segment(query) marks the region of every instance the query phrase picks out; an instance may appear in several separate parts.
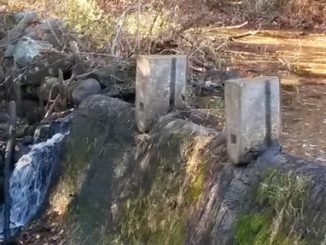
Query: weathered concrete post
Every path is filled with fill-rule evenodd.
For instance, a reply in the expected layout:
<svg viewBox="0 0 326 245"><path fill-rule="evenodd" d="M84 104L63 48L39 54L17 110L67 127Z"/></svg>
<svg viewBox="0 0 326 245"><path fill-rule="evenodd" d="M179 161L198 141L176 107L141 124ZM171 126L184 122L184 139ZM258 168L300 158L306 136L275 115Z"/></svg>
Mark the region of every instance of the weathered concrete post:
<svg viewBox="0 0 326 245"><path fill-rule="evenodd" d="M136 89L136 118L138 129L142 132L148 131L153 124L157 121L159 117L175 109L184 108L187 71L187 56L175 55L177 56L167 55L162 56L158 55L142 55L137 57Z"/></svg>
<svg viewBox="0 0 326 245"><path fill-rule="evenodd" d="M226 81L225 88L226 131L227 139L227 149L229 157L233 164L248 164L258 154L273 145L278 144L279 136L281 129L280 98L280 83L278 77L259 77L257 78L249 78L230 80Z"/></svg>

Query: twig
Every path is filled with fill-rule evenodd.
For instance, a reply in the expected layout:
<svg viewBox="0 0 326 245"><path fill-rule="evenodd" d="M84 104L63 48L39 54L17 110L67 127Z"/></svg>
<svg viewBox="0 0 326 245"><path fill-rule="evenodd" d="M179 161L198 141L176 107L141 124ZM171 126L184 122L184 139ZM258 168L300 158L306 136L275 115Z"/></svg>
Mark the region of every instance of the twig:
<svg viewBox="0 0 326 245"><path fill-rule="evenodd" d="M134 50L136 53L138 55L140 51L140 26L141 10L141 0L138 0L138 4L137 17L137 28L136 43L135 50Z"/></svg>
<svg viewBox="0 0 326 245"><path fill-rule="evenodd" d="M0 48L6 47L8 45L13 42L17 41L22 36L25 29L37 18L36 13L32 12L26 12L23 18L14 28L10 30L6 36L2 39L0 41Z"/></svg>
<svg viewBox="0 0 326 245"><path fill-rule="evenodd" d="M238 35L228 37L228 39L226 40L232 41L236 39L244 38L245 37L255 35L261 32L259 31L248 31L250 32L246 32Z"/></svg>
<svg viewBox="0 0 326 245"><path fill-rule="evenodd" d="M206 69L201 67L197 67L190 65L189 66L190 69L195 71L198 72L202 72L206 71Z"/></svg>
<svg viewBox="0 0 326 245"><path fill-rule="evenodd" d="M52 34L56 40L59 46L60 46L61 48L62 44L58 37L54 31L52 26L48 20L46 18L46 21L49 27Z"/></svg>
<svg viewBox="0 0 326 245"><path fill-rule="evenodd" d="M0 83L0 85L6 84L10 79L11 77L11 75L8 75L4 80L4 81Z"/></svg>
<svg viewBox="0 0 326 245"><path fill-rule="evenodd" d="M46 112L48 109L47 109L49 106L51 100L52 102L52 93L55 86L55 84L52 84L51 88L48 95L48 99L45 107Z"/></svg>
<svg viewBox="0 0 326 245"><path fill-rule="evenodd" d="M247 21L243 23L238 25L232 26L227 26L223 28L225 29L238 29L243 27L247 25L248 23L248 21Z"/></svg>
<svg viewBox="0 0 326 245"><path fill-rule="evenodd" d="M83 74L77 75L76 74L75 79L79 80L77 79L84 79L88 77L90 75L94 73L94 71L91 71ZM74 79L68 79L72 81Z"/></svg>
<svg viewBox="0 0 326 245"><path fill-rule="evenodd" d="M9 104L10 120L9 135L9 139L7 144L5 156L4 177L4 200L5 198L4 207L4 241L7 242L10 240L10 212L11 208L10 189L10 167L12 162L14 145L15 145L16 129L16 106L15 101L11 101Z"/></svg>
<svg viewBox="0 0 326 245"><path fill-rule="evenodd" d="M57 95L57 96L50 107L46 113L44 118L46 119L53 111L55 107L56 107L58 103L60 98L60 94Z"/></svg>
<svg viewBox="0 0 326 245"><path fill-rule="evenodd" d="M54 112L51 114L47 116L49 117L45 118L45 121L53 121L63 117L71 113L71 111L72 113L74 109L69 109L64 111L58 112Z"/></svg>
<svg viewBox="0 0 326 245"><path fill-rule="evenodd" d="M111 55L115 57L116 55L116 49L118 37L119 37L122 30L126 15L130 10L132 8L129 8L125 11L124 11L118 19L116 27L115 36L113 39L111 47Z"/></svg>
<svg viewBox="0 0 326 245"><path fill-rule="evenodd" d="M161 51L160 52L161 55L167 52L174 52L176 54L180 54L180 51L179 51L175 49L164 49Z"/></svg>
<svg viewBox="0 0 326 245"><path fill-rule="evenodd" d="M80 55L79 46L78 48L78 43L75 41L70 41L69 44L69 46L73 54L73 58L75 65L73 68L73 74L80 75L78 74L82 74L86 72L85 64L84 64L82 56Z"/></svg>
<svg viewBox="0 0 326 245"><path fill-rule="evenodd" d="M154 27L156 23L158 18L162 13L163 11L162 12L163 8L163 6L162 4L160 9L161 10L159 10L154 18L153 22L152 23L149 31L147 35L146 39L150 39L148 50L148 54L150 55L151 51L151 46L153 42L153 40L151 38L153 30Z"/></svg>

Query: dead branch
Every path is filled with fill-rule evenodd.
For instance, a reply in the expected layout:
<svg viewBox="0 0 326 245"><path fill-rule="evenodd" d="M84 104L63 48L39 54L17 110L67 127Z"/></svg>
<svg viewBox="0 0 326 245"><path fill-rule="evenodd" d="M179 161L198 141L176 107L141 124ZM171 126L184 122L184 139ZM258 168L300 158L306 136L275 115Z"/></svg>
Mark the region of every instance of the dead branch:
<svg viewBox="0 0 326 245"><path fill-rule="evenodd" d="M62 118L68 115L72 112L73 112L74 109L68 109L70 110L66 110L61 112L54 112L50 114L45 118L44 119L45 122L57 120L60 118Z"/></svg>
<svg viewBox="0 0 326 245"><path fill-rule="evenodd" d="M53 28L50 22L46 19L47 24L49 27L50 31L54 37L56 41L60 48L62 45L62 44L60 40L53 29Z"/></svg>
<svg viewBox="0 0 326 245"><path fill-rule="evenodd" d="M248 23L248 21L247 21L243 23L238 25L232 26L227 26L223 28L227 29L238 29L243 27L247 25Z"/></svg>
<svg viewBox="0 0 326 245"><path fill-rule="evenodd" d="M45 119L49 117L49 116L54 110L54 109L58 104L60 100L60 96L61 97L59 93L57 96L50 107L49 108L45 115L44 119L45 117Z"/></svg>
<svg viewBox="0 0 326 245"><path fill-rule="evenodd" d="M69 44L71 50L73 54L73 58L75 65L74 65L72 74L73 74L77 75L82 74L86 72L85 64L84 64L82 56L80 54L78 44L76 41L70 41Z"/></svg>
<svg viewBox="0 0 326 245"><path fill-rule="evenodd" d="M125 11L124 11L118 19L117 22L115 29L115 35L112 41L111 48L111 55L115 57L116 55L116 49L118 37L119 37L122 31L123 25L124 24L127 13L132 9L130 8L129 8Z"/></svg>
<svg viewBox="0 0 326 245"><path fill-rule="evenodd" d="M0 40L0 48L6 47L8 45L13 42L17 41L22 35L24 31L32 22L36 20L37 16L35 12L26 12L22 20L12 29L9 31L7 36Z"/></svg>
<svg viewBox="0 0 326 245"><path fill-rule="evenodd" d="M248 31L250 32L246 32L238 35L228 37L228 39L226 40L230 41L234 41L234 40L250 36L255 35L261 32L259 31Z"/></svg>
<svg viewBox="0 0 326 245"><path fill-rule="evenodd" d="M140 50L140 27L141 11L141 0L138 0L137 18L137 34L135 38L136 38L135 47L133 51L137 54L139 54Z"/></svg>
<svg viewBox="0 0 326 245"><path fill-rule="evenodd" d="M10 167L12 163L14 146L15 145L16 129L16 105L15 101L11 101L9 104L10 119L9 138L6 149L5 157L4 176L4 200L5 198L4 205L4 241L7 242L10 240L10 212L11 208L10 189Z"/></svg>

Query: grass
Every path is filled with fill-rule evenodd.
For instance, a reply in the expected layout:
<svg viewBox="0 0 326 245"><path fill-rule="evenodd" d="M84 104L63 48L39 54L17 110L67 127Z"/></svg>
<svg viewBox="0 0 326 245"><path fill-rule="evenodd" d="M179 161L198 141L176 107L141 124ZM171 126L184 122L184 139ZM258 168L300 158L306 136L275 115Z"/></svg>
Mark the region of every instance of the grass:
<svg viewBox="0 0 326 245"><path fill-rule="evenodd" d="M140 41L146 41L146 45L141 44L142 52L148 51L151 41L156 40L161 36L163 36L175 26L174 12L177 9L169 9L165 8L161 1L154 1L152 5L148 5L138 7L131 1L112 1L108 7L102 7L101 1L91 0L44 1L30 0L24 0L6 1L0 0L0 5L4 5L8 11L36 10L41 16L49 18L59 18L65 21L67 25L81 36L87 37L91 41L95 48L108 50L115 55L128 55L136 50L136 45L139 45Z"/></svg>
<svg viewBox="0 0 326 245"><path fill-rule="evenodd" d="M296 230L298 223L302 220L304 207L309 190L309 178L300 175L293 172L284 173L279 170L272 169L267 171L263 181L261 183L258 188L257 195L257 204L260 208L259 212L242 215L239 219L236 226L236 238L237 244L243 245L250 244L255 245L262 244L277 245L282 244L286 245L299 244L307 244Z"/></svg>
<svg viewBox="0 0 326 245"><path fill-rule="evenodd" d="M127 243L138 244L185 244L185 232L187 220L191 215L192 210L197 205L204 190L204 186L208 167L206 162L202 159L201 155L204 148L208 143L210 139L201 137L186 138L179 133L170 137L168 146L166 140L159 141L153 151L158 152L166 150L170 154L159 156L155 152L155 157L150 160L152 165L158 166L153 175L155 176L148 191L141 191L138 195L125 201L119 219L119 225L118 234L114 240L115 244Z"/></svg>

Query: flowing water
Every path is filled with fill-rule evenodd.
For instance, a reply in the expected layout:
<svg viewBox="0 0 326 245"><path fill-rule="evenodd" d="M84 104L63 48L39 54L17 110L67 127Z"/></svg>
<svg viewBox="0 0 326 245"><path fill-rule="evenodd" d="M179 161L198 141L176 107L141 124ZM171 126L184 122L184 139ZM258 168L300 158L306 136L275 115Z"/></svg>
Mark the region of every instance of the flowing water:
<svg viewBox="0 0 326 245"><path fill-rule="evenodd" d="M281 140L285 150L297 156L310 160L318 160L326 162L326 57L326 35L303 35L296 33L268 31L229 43L225 51L230 56L231 70L239 70L248 75L279 75L283 84L282 93L283 132L281 136ZM64 131L62 127L48 140L34 144L29 153L21 157L15 166L10 179L11 213L11 227L13 231L25 226L36 214L43 202L59 160L59 151L60 143L68 132L67 127ZM216 97L200 98L202 107L209 108L215 108L218 101ZM223 37L239 34L239 30L232 32L220 31L208 34ZM3 223L0 221L0 230L3 230ZM2 216L4 210L0 210Z"/></svg>
<svg viewBox="0 0 326 245"><path fill-rule="evenodd" d="M10 219L11 223L10 226L12 235L21 228L27 225L29 221L33 218L40 208L46 196L49 187L59 161L59 153L60 143L69 132L65 121L59 125L54 131L58 131L50 138L45 141L34 144L31 148L29 152L21 157L16 164L10 178L10 186L11 208ZM3 205L1 208L1 221L3 221ZM3 222L0 222L0 231L3 231Z"/></svg>

